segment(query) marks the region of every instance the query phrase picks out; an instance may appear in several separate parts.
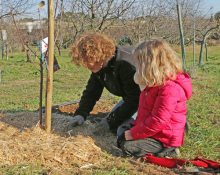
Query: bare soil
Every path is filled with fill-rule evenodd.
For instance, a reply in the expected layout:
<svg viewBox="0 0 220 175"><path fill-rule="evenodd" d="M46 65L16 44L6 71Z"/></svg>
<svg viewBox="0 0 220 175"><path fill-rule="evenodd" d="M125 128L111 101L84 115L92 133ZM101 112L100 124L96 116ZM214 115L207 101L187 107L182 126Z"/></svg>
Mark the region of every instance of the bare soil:
<svg viewBox="0 0 220 175"><path fill-rule="evenodd" d="M82 172L82 167L89 165L88 168L91 166L100 168L104 170L109 170L120 165L124 162L128 162L129 166L128 171L136 170L134 174L184 174L182 168L170 169L151 164L130 158L122 159L124 157L120 149L116 145L117 135L109 131L109 132L104 135L98 134L93 132L94 126L94 118L99 117L105 117L115 105L106 103L105 104L105 99L100 99L97 103L87 120L82 126L74 128L72 131L64 132L64 127L72 120L72 116L78 106L78 104L69 105L60 107L53 110L51 128L52 126L52 133L48 135L41 129L37 127L39 113L33 112L24 112L12 114L6 113L0 113L0 123L2 126L1 135L4 136L4 146L9 147L4 152L5 155L10 155L11 152L14 152L14 157L6 161L2 159L2 163L7 161L7 165L14 165L19 161L23 160L23 155L26 154L30 156L25 158L26 162L32 163L39 159L42 159L43 165L58 170L58 174L68 170L65 168L70 168L75 170L77 174L88 174L85 172L91 173L90 169L84 168ZM106 152L113 156L103 160L101 154ZM42 144L46 145L50 149L42 151L41 146ZM72 164L69 163L74 161L78 166L75 168L71 168ZM65 150L61 151L57 148L61 146L64 150L64 145L67 145L67 142L69 147L65 146ZM8 133L12 132L13 129L14 142ZM92 157L85 159L85 153ZM35 151L27 151L33 146ZM84 146L84 151L77 151L82 149L82 143ZM27 146L25 140L29 140ZM15 145L22 145L22 149L18 146ZM78 160L74 159L74 154ZM86 143L91 146L85 146ZM43 123L45 122L43 115ZM93 149L93 153L89 149Z"/></svg>
<svg viewBox="0 0 220 175"><path fill-rule="evenodd" d="M103 115L107 115L111 110L114 106L114 104L112 104L110 105L105 103L105 99L101 99L96 103L95 107L94 107L92 112L91 112L89 117L93 116L95 114L97 115L98 113L98 117L103 117ZM79 106L78 102L77 104L68 105L59 107L60 108L56 108L52 110L53 113L57 113L61 114L68 115L72 116L75 112L75 111Z"/></svg>

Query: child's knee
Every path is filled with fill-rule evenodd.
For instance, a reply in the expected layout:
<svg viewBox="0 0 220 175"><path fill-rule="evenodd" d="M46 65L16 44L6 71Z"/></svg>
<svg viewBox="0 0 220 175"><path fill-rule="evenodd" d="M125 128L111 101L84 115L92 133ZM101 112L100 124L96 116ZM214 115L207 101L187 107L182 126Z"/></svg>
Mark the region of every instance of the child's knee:
<svg viewBox="0 0 220 175"><path fill-rule="evenodd" d="M126 140L122 142L120 146L121 146L121 149L123 153L124 154L128 156L132 156L136 157L139 152L139 151L136 146L135 146L133 141L126 141Z"/></svg>

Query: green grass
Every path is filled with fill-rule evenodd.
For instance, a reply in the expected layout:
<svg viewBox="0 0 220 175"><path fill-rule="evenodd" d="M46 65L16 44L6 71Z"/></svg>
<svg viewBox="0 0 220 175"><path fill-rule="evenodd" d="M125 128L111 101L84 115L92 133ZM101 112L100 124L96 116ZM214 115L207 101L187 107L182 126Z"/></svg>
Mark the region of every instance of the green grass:
<svg viewBox="0 0 220 175"><path fill-rule="evenodd" d="M1 79L0 88L0 110L6 110L11 112L15 112L22 111L24 104L29 104L29 108L24 110L32 111L39 108L40 79L40 73L33 64L26 61L26 55L23 51L19 53L13 53L13 56L9 54L9 60L0 60ZM67 50L62 50L62 56L57 58L59 64L61 69L53 74L53 100L52 104L55 105L66 102L77 100L79 100L86 85L90 75L90 70L80 67L75 66L71 59L68 55ZM44 75L43 102L43 106L45 106L45 100L46 78L46 71L44 68ZM39 66L39 60L37 60L33 57L32 59L35 63L38 68ZM109 94L105 89L102 95ZM115 99L114 97L110 99Z"/></svg>
<svg viewBox="0 0 220 175"><path fill-rule="evenodd" d="M29 175L36 174L34 175L42 174L40 175L44 174L48 174L49 170L49 168L46 168L36 164L37 165L22 165L18 164L20 165L11 166L5 165L1 165L0 168L0 174L9 175Z"/></svg>
<svg viewBox="0 0 220 175"><path fill-rule="evenodd" d="M219 47L209 47L209 61L205 61L205 53L204 55L203 66L198 66L198 61L199 51L196 51L196 76L194 75L192 79L193 89L193 95L187 103L187 119L190 124L190 129L189 134L185 137L185 141L183 145L180 149L183 159L190 159L198 156L220 162L220 83L219 79L220 69L220 58ZM19 53L13 53L13 56L9 54L9 60L0 60L0 70L2 70L0 88L0 110L6 110L10 112L15 112L28 110L31 111L38 109L39 100L40 74L33 65L33 64L26 62L26 56L24 52ZM61 69L54 73L53 96L53 105L80 99L81 96L90 74L89 70L82 67L77 67L71 62L71 58L67 56L67 50L62 50L62 57L57 57L57 59ZM0 172L5 172L2 174L20 174L39 174L50 171L39 166L28 165L26 169L19 165L15 166L3 166L0 167ZM115 166L115 165L106 169L104 167L96 168L93 167L89 169L90 175L93 170L98 174L128 174L132 172L126 162ZM186 48L187 72L192 73L193 61L193 55L192 48ZM106 99L106 103L116 103L118 99L117 97L113 97ZM45 93L46 71L44 71L44 80L43 107L45 103ZM29 104L29 109L23 109L23 104ZM38 66L39 62L33 58L34 61ZM109 93L105 90L103 94L107 94Z"/></svg>
<svg viewBox="0 0 220 175"><path fill-rule="evenodd" d="M189 158L193 158L199 156L209 159L216 160L220 161L220 87L219 75L220 71L220 58L219 47L209 47L209 61L205 61L205 56L203 59L203 65L198 67L198 54L197 52L196 68L196 72L197 76L193 79L192 77L193 93L192 97L187 102L187 120L189 121L191 128L188 136L186 136L184 144L181 148L181 152L184 157ZM188 67L193 66L192 57L192 50L186 50L187 59Z"/></svg>

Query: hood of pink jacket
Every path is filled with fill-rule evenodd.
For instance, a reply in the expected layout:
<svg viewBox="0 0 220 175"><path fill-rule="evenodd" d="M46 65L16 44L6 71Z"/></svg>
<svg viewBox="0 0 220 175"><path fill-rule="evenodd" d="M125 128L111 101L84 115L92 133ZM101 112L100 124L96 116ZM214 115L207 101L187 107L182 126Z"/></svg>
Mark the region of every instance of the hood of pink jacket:
<svg viewBox="0 0 220 175"><path fill-rule="evenodd" d="M187 73L184 73L176 75L176 79L175 80L171 80L174 82L180 85L183 89L185 93L186 98L189 99L192 95L192 86L190 77Z"/></svg>

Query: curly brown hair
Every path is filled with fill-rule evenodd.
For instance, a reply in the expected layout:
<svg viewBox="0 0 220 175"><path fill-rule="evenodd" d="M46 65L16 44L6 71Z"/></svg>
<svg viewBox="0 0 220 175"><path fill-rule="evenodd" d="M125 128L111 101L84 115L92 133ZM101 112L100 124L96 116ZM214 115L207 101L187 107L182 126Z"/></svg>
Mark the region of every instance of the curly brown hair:
<svg viewBox="0 0 220 175"><path fill-rule="evenodd" d="M111 38L106 35L98 33L93 33L83 36L82 36L72 44L69 48L69 53L71 57L72 55L72 61L74 61L76 65L80 66L80 61L83 66L85 66L89 63L90 64L94 64L98 62L101 62L106 63L114 56L115 50L115 40Z"/></svg>

